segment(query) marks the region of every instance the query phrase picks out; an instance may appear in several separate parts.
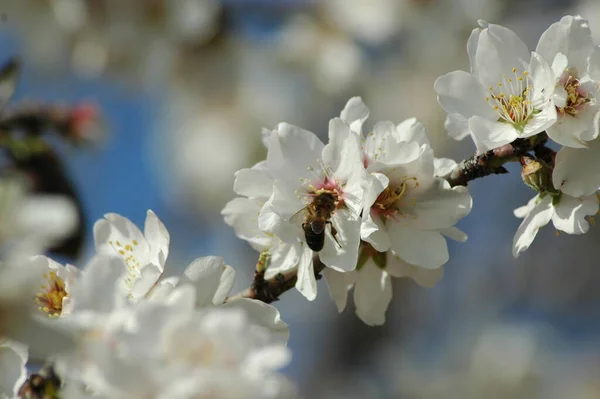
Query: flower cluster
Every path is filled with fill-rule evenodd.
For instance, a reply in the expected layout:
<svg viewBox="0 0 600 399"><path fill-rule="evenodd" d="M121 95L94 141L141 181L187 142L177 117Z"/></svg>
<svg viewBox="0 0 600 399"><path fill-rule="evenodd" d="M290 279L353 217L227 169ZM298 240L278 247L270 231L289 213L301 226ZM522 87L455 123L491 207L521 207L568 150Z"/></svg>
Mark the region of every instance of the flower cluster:
<svg viewBox="0 0 600 399"><path fill-rule="evenodd" d="M558 22L551 25L542 35L534 52L530 52L514 32L502 26L480 22L481 28L474 29L467 43L467 49L470 61L470 72L454 71L437 79L434 86L440 104L448 114L445 125L451 137L462 139L468 136L472 137L479 153L484 153L519 139L540 144L532 146L535 154L522 154L523 179L539 193L525 206L515 210L515 216L524 219L514 238L513 253L515 257L529 247L541 227L552 221L556 229L571 234L581 234L587 232L589 224L586 218L598 213L598 198L595 194L600 186L599 160L600 150L598 118L600 114L600 105L598 101L600 78L600 48L594 44L588 22L579 16L565 16ZM544 146L543 133L562 147L558 153Z"/></svg>
<svg viewBox="0 0 600 399"><path fill-rule="evenodd" d="M340 116L329 121L328 143L324 144L314 133L282 122L273 131L264 131L264 141L268 151L266 160L236 174L234 190L241 196L229 202L223 211L226 222L234 227L238 236L248 241L255 249L269 252L271 260L267 273L278 273L297 267L296 288L310 301L317 295L316 276L321 270L315 270L313 255L317 254L332 297L342 311L345 306L348 289L354 286L354 299L358 316L369 325L384 324L386 310L392 296L390 277L408 276L427 286L435 284L442 274L442 267L449 259L446 236L464 242L467 236L453 226L471 210L471 199L465 187L453 187L440 176L455 165L451 160L435 158L423 125L412 118L397 125L388 121L379 122L363 134L363 124L371 112L359 97L350 99Z"/></svg>
<svg viewBox="0 0 600 399"><path fill-rule="evenodd" d="M285 346L290 332L276 309L259 301L241 298L226 302L235 279L235 271L219 257L205 257L194 260L181 275L163 278L169 247L169 233L154 213L148 210L143 234L129 219L111 213L94 225L97 254L82 271L70 265L64 266L44 256L23 259L22 264L2 264L3 282L11 283L3 288L1 300L2 320L0 334L24 342L36 356L54 355L54 364L63 384L61 397L70 398L92 397L97 398L190 398L194 397L255 398L294 397L294 387L276 371L289 361L289 353ZM6 340L0 353L10 370L0 394L14 398L25 377L26 347Z"/></svg>

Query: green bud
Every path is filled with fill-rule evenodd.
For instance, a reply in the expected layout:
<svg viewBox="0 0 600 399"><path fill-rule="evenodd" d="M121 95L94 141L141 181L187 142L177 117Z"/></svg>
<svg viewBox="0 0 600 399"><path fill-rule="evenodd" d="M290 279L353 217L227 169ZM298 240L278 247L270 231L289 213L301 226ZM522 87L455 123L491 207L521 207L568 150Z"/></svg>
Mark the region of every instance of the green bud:
<svg viewBox="0 0 600 399"><path fill-rule="evenodd" d="M560 191L555 189L552 182L552 167L541 160L536 160L529 157L521 157L521 163L523 166L521 174L524 183L540 194L549 194L553 196L556 196L560 195Z"/></svg>

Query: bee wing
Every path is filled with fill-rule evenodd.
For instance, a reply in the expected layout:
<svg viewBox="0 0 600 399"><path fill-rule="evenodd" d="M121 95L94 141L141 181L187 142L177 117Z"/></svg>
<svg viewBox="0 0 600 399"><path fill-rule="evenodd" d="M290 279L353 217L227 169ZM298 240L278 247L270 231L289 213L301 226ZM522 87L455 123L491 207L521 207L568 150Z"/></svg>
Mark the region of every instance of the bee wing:
<svg viewBox="0 0 600 399"><path fill-rule="evenodd" d="M12 58L0 68L0 109L2 109L10 99L13 95L16 90L21 69L20 63L17 58Z"/></svg>
<svg viewBox="0 0 600 399"><path fill-rule="evenodd" d="M344 197L345 197L350 200L354 203L361 203L360 199L356 196L350 193L344 193ZM342 208L358 218L360 216L357 211L345 204L345 206L346 207Z"/></svg>
<svg viewBox="0 0 600 399"><path fill-rule="evenodd" d="M304 223L304 219L299 216L304 216L307 209L309 205L307 205L299 210L291 216L288 220L288 222L295 224L300 225Z"/></svg>

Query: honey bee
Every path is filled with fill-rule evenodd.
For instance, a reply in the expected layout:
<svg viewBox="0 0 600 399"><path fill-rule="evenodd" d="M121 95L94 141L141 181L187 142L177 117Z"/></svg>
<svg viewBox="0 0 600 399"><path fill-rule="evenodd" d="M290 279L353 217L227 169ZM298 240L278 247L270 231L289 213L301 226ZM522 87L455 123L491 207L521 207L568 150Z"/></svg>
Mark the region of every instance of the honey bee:
<svg viewBox="0 0 600 399"><path fill-rule="evenodd" d="M337 231L330 220L332 215L336 209L337 201L334 195L328 191L315 195L313 201L303 208L289 219L292 220L299 215L304 213L305 217L302 227L308 247L313 251L318 252L322 250L324 245L326 224L330 225L332 236L338 245L341 247L336 237Z"/></svg>

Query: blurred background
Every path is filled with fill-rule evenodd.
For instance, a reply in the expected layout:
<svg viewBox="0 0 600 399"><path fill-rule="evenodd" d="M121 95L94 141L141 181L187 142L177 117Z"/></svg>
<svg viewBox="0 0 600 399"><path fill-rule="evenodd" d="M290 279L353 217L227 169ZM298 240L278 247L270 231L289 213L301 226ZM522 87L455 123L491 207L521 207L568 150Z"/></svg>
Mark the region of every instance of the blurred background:
<svg viewBox="0 0 600 399"><path fill-rule="evenodd" d="M480 18L510 27L533 49L542 31L565 14L580 14L589 21L596 38L600 40L600 0L18 0L0 0L0 63L15 55L21 58L23 67L14 102L35 101L70 104L86 101L97 105L106 120L107 134L98 147L78 149L58 145L58 151L83 205L85 224L84 250L75 263L82 266L93 253L92 224L108 212L120 213L142 227L146 209L154 209L171 233L171 250L167 264L168 274L179 274L196 256L221 255L238 273L235 291L249 285L257 256L223 221L219 211L233 196L233 173L266 157L260 138L261 129L284 121L309 129L326 139L328 119L338 115L349 97L360 95L371 108L370 127L377 120L401 121L415 115L427 128L437 155L461 160L474 152L471 142L457 143L446 137L443 127L445 115L437 103L432 83L439 76L456 69L467 69L466 40ZM423 289L410 280L394 281L394 296L384 327L366 327L353 313L352 304L339 316L323 282L319 282L319 296L312 304L292 290L275 304L290 327L293 361L285 372L298 383L305 398L600 398L600 234L595 227L586 236L555 235L551 226L542 230L531 248L516 261L511 254L512 237L520 221L511 213L535 194L521 182L518 167L510 165L511 174L475 181L468 186L474 199L473 212L458 225L471 237L465 245L450 243L451 259L445 268L445 278L433 289Z"/></svg>

